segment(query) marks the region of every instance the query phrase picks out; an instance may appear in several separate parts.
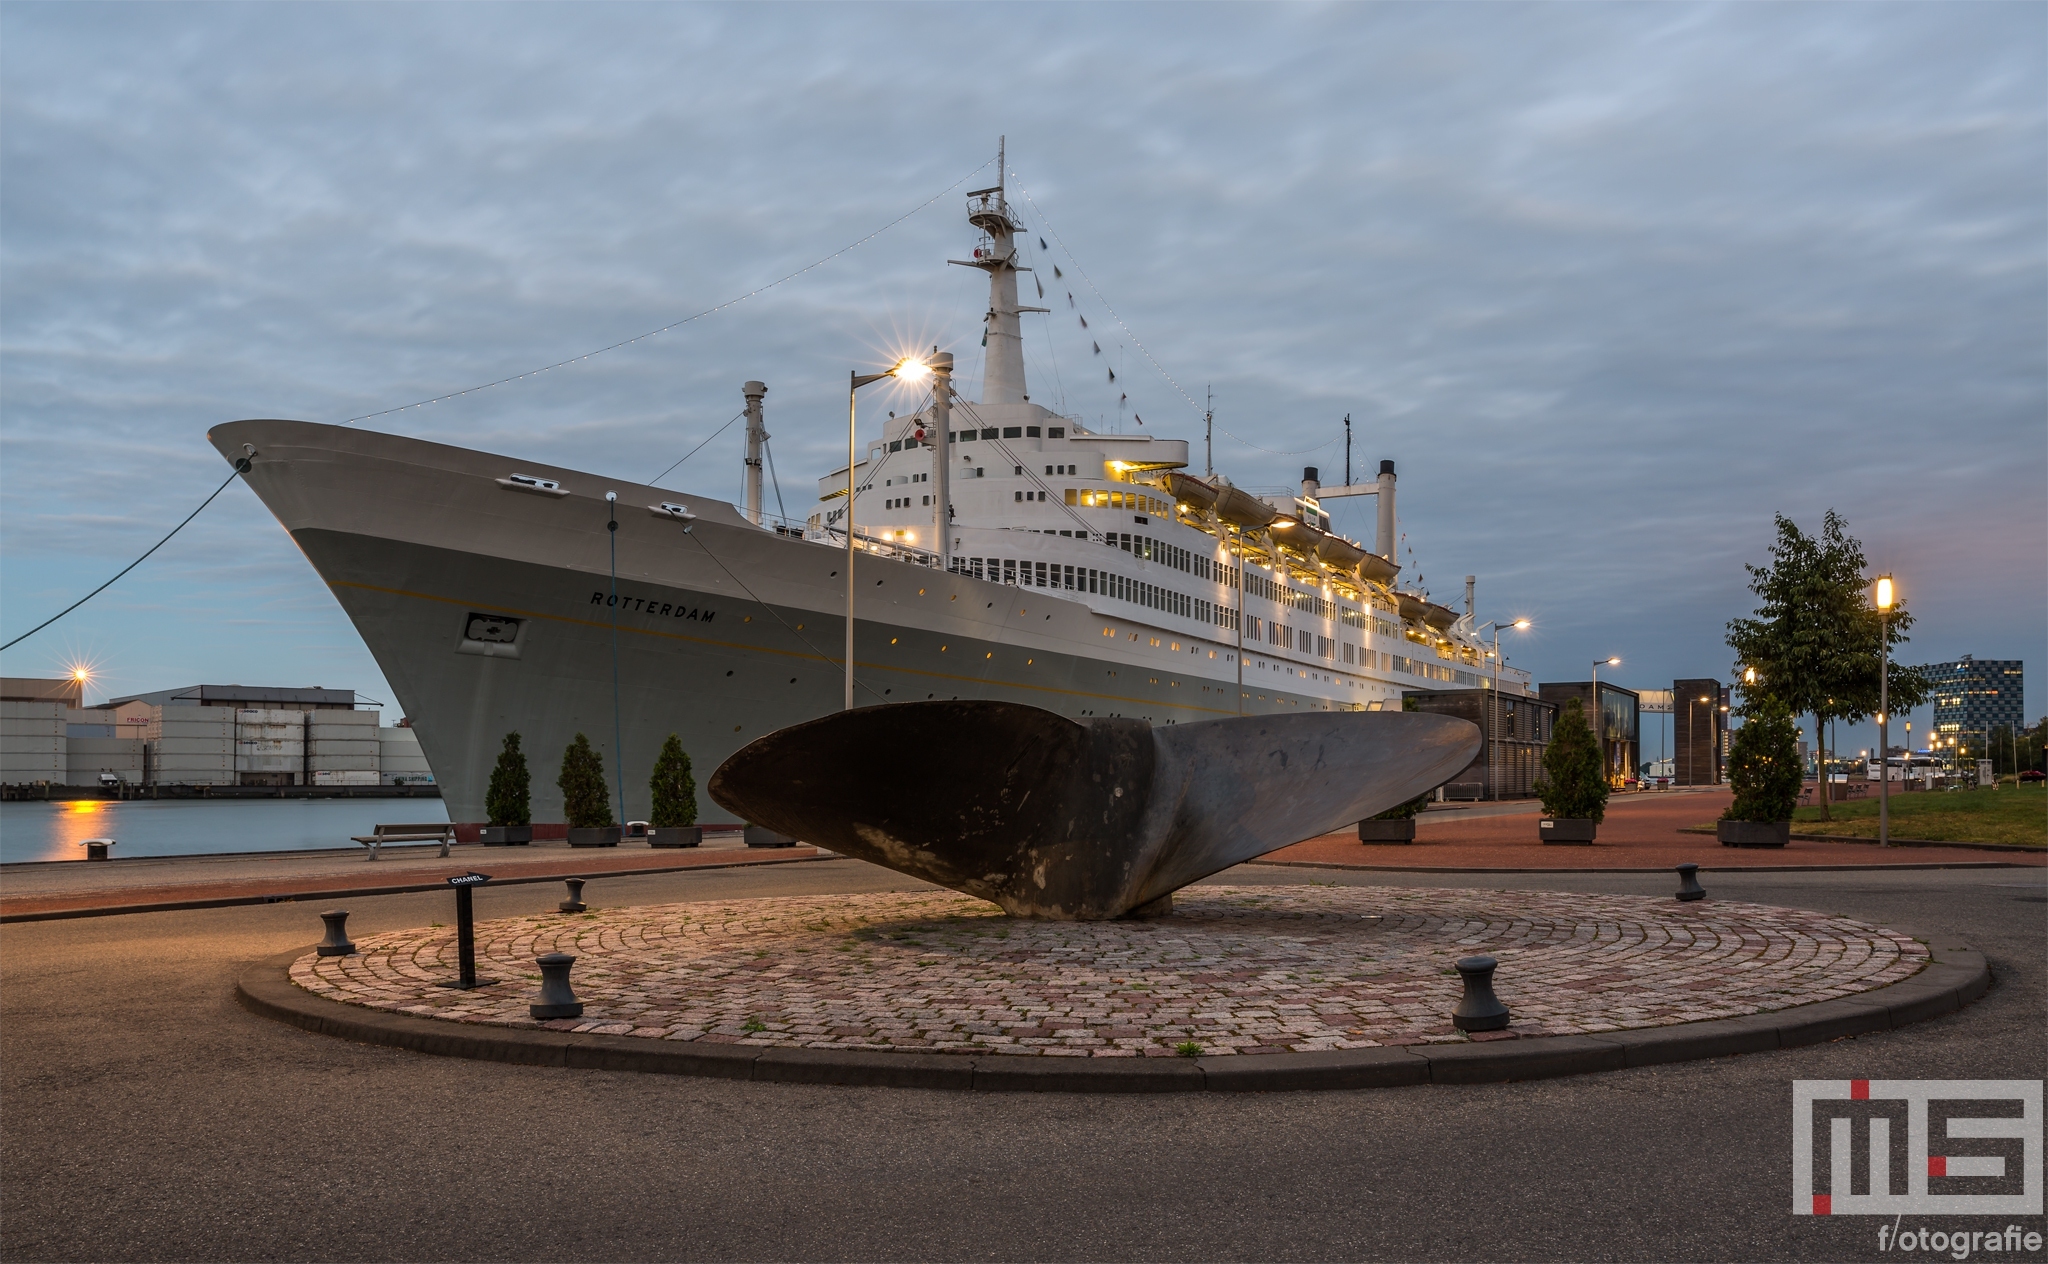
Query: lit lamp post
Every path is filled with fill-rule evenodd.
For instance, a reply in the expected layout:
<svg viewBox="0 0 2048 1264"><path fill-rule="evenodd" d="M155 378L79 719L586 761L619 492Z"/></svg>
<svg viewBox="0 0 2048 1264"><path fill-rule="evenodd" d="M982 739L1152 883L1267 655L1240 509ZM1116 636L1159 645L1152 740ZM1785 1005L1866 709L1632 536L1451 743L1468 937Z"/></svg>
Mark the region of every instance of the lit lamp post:
<svg viewBox="0 0 2048 1264"><path fill-rule="evenodd" d="M1594 715L1594 733L1596 749L1600 754L1603 765L1603 776L1611 779L1602 733L1602 710L1597 688L1597 670L1600 665L1619 665L1622 660L1616 655L1608 658L1595 661L1593 665L1591 698Z"/></svg>
<svg viewBox="0 0 2048 1264"><path fill-rule="evenodd" d="M1879 721L1880 725L1880 762L1882 774L1880 785L1880 846L1888 846L1888 794L1889 772L1888 719L1888 614L1894 600L1894 587L1892 577L1885 574L1876 580L1875 603L1880 614L1880 639L1881 657ZM1910 721L1906 729L1910 735Z"/></svg>
<svg viewBox="0 0 2048 1264"><path fill-rule="evenodd" d="M891 377L910 382L920 381L932 372L924 361L906 357L889 370L876 374L850 373L848 424L848 461L845 516L846 538L846 585L844 709L853 710L855 682L854 649L855 617L855 514L857 437L855 395L858 388Z"/></svg>
<svg viewBox="0 0 2048 1264"><path fill-rule="evenodd" d="M1498 708L1498 674L1501 660L1499 642L1500 623L1496 620L1481 626L1477 631L1483 632L1488 628L1493 628L1492 683L1492 693L1487 705L1485 733L1487 761L1488 797L1497 800L1496 754L1493 736L1493 714ZM1527 618L1520 618L1507 625L1518 630L1527 630L1532 624Z"/></svg>

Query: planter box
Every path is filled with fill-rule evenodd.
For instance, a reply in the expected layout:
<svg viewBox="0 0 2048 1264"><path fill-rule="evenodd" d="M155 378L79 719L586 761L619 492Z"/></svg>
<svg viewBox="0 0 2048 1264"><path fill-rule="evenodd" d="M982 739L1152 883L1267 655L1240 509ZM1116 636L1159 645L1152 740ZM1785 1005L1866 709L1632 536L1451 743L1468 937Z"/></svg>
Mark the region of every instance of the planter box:
<svg viewBox="0 0 2048 1264"><path fill-rule="evenodd" d="M798 846L797 840L757 825L749 824L744 827L743 835L746 846L750 848L784 848Z"/></svg>
<svg viewBox="0 0 2048 1264"><path fill-rule="evenodd" d="M1366 844L1398 844L1413 843L1416 830L1414 817L1396 820L1362 820L1357 825L1359 841Z"/></svg>
<svg viewBox="0 0 2048 1264"><path fill-rule="evenodd" d="M480 840L485 846L501 846L530 845L533 835L532 825L519 825L517 826L484 826L480 831Z"/></svg>
<svg viewBox="0 0 2048 1264"><path fill-rule="evenodd" d="M1721 819L1716 824L1716 836L1723 846L1757 848L1781 848L1786 846L1789 840L1790 821L1759 822Z"/></svg>
<svg viewBox="0 0 2048 1264"><path fill-rule="evenodd" d="M675 827L650 827L647 834L647 842L652 848L693 848L701 845L703 831L700 825Z"/></svg>
<svg viewBox="0 0 2048 1264"><path fill-rule="evenodd" d="M1548 844L1591 845L1595 840L1598 823L1590 819L1576 818L1545 818L1539 821L1539 831L1542 842Z"/></svg>
<svg viewBox="0 0 2048 1264"><path fill-rule="evenodd" d="M567 842L572 847L614 847L618 846L623 828L615 825L602 827L569 827L567 831Z"/></svg>

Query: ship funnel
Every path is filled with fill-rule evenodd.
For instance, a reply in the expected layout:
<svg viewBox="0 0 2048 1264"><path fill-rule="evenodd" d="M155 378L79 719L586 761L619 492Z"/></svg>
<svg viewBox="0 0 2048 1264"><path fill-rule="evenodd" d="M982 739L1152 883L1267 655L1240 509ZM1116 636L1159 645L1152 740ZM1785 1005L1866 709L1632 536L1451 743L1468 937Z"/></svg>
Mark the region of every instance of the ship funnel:
<svg viewBox="0 0 2048 1264"><path fill-rule="evenodd" d="M757 526L761 523L763 514L762 466L764 445L769 436L765 430L762 404L767 388L761 381L748 381L743 384L746 422L745 477L746 517Z"/></svg>
<svg viewBox="0 0 2048 1264"><path fill-rule="evenodd" d="M1378 477L1376 553L1382 557L1391 560L1397 547L1395 505L1395 463L1391 460L1382 460Z"/></svg>
<svg viewBox="0 0 2048 1264"><path fill-rule="evenodd" d="M1319 471L1317 467L1305 467L1302 475L1301 493L1303 498L1312 500L1316 498L1320 490Z"/></svg>

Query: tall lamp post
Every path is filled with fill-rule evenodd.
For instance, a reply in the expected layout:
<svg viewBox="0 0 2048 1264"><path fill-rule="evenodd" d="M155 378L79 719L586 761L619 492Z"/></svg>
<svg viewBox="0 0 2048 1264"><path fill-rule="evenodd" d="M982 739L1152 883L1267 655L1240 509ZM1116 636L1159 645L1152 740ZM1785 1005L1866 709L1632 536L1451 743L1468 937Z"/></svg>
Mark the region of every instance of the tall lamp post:
<svg viewBox="0 0 2048 1264"><path fill-rule="evenodd" d="M848 458L845 517L846 537L846 601L844 655L844 709L853 710L855 683L854 648L855 624L855 515L857 438L855 392L861 387L891 377L910 382L919 381L930 374L931 369L924 361L906 356L889 370L874 374L850 373L848 420Z"/></svg>
<svg viewBox="0 0 2048 1264"><path fill-rule="evenodd" d="M1600 665L1619 665L1622 660L1617 656L1611 656L1603 660L1597 660L1593 663L1591 698L1594 715L1594 733L1596 749L1599 753L1603 764L1603 777L1611 777L1607 764L1607 756L1602 735L1602 711L1597 686L1597 670Z"/></svg>
<svg viewBox="0 0 2048 1264"><path fill-rule="evenodd" d="M1491 695L1487 703L1485 731L1488 787L1488 798L1497 800L1496 752L1494 748L1494 713L1498 708L1498 676L1501 659L1499 642L1500 622L1496 620L1481 626L1477 631L1483 633L1488 627L1493 629L1492 680ZM1526 630L1532 625L1528 618L1519 618L1506 625L1519 630Z"/></svg>
<svg viewBox="0 0 2048 1264"><path fill-rule="evenodd" d="M1891 575L1882 575L1876 580L1875 603L1880 614L1880 639L1881 657L1879 721L1880 725L1880 762L1882 775L1880 783L1880 846L1889 846L1888 821L1889 750L1888 739L1888 613L1894 601L1894 585Z"/></svg>

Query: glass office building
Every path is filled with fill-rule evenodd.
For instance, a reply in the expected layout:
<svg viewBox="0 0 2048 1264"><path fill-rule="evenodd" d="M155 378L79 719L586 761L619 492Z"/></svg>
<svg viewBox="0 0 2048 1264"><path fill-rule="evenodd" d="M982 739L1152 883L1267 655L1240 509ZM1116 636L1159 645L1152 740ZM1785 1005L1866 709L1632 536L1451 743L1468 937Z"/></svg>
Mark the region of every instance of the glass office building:
<svg viewBox="0 0 2048 1264"><path fill-rule="evenodd" d="M2004 730L2009 724L2016 731L2025 725L2023 660L1977 660L1967 654L1960 658L1920 667L1933 684L1933 730L1936 735L1983 739L1988 731Z"/></svg>

